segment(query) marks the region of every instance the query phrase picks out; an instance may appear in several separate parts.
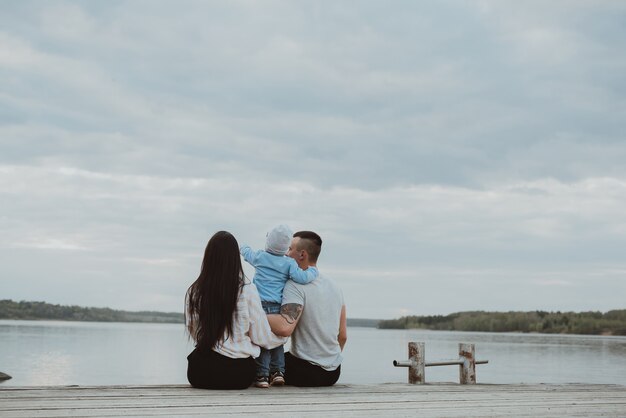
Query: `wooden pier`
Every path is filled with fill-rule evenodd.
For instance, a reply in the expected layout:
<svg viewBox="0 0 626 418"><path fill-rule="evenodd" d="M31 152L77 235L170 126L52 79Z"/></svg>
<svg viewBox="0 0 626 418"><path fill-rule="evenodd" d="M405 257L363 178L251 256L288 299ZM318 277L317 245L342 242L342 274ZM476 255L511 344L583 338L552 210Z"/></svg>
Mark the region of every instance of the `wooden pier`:
<svg viewBox="0 0 626 418"><path fill-rule="evenodd" d="M307 388L285 387L265 389L251 388L239 391L214 391L194 389L187 385L131 386L0 387L0 417L128 417L185 416L328 417L372 416L419 417L579 417L597 416L626 417L626 386L581 384L485 385L432 384L416 385L394 383L373 385L340 385L324 388Z"/></svg>

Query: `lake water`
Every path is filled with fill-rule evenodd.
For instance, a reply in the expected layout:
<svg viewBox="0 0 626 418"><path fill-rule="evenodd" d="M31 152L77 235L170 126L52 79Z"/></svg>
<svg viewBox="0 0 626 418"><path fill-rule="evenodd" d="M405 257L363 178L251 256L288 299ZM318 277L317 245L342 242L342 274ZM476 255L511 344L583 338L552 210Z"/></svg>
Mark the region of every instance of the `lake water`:
<svg viewBox="0 0 626 418"><path fill-rule="evenodd" d="M626 385L626 337L582 336L578 335L506 334L407 330L384 330L350 327L348 331L349 338L345 350L340 383L370 383L407 382L407 368L393 368L392 360L407 360L407 345L410 340L426 342L426 361L454 359L458 357L458 342L475 343L477 359L490 360L488 365L477 365L477 382L482 383L612 383ZM0 370L14 378L0 384L5 386L54 385L170 384L186 383L186 356L192 349L181 324L159 324L0 320ZM427 367L426 382L458 382L458 366Z"/></svg>

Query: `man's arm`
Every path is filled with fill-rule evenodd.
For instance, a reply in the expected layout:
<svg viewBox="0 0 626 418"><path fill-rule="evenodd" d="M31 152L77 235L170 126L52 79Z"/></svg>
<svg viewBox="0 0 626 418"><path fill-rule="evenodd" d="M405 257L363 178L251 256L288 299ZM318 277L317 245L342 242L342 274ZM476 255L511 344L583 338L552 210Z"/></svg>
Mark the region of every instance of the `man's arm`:
<svg viewBox="0 0 626 418"><path fill-rule="evenodd" d="M281 306L280 314L274 314L266 315L273 333L279 336L288 337L292 334L300 318L303 308L302 304L290 303Z"/></svg>
<svg viewBox="0 0 626 418"><path fill-rule="evenodd" d="M340 325L338 337L338 341L341 349L342 352L347 340L347 328L346 309L345 305L343 305L341 310L340 319Z"/></svg>

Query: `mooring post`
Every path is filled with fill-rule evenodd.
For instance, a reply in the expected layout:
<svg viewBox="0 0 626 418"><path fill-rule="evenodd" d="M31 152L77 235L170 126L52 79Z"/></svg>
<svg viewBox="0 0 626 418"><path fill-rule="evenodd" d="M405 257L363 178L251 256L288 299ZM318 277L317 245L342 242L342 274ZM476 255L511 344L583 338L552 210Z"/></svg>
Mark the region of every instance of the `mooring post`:
<svg viewBox="0 0 626 418"><path fill-rule="evenodd" d="M409 357L408 361L402 361L394 360L392 364L396 367L408 367L408 379L410 384L423 384L425 381L425 343L421 342L408 342L408 351Z"/></svg>
<svg viewBox="0 0 626 418"><path fill-rule="evenodd" d="M460 377L460 384L476 384L476 376L475 367L476 363L475 356L475 348L474 344L459 343L459 356L461 361L462 359L462 364L459 365Z"/></svg>
<svg viewBox="0 0 626 418"><path fill-rule="evenodd" d="M408 342L409 357L409 361L402 361L394 360L392 364L396 367L409 367L408 375L410 384L421 384L425 383L425 367L452 365L459 365L460 375L460 384L476 384L476 372L475 368L477 364L488 364L488 360L483 360L477 361L475 358L475 348L474 344L459 343L459 358L454 360L449 360L425 363L425 343L421 342Z"/></svg>
<svg viewBox="0 0 626 418"><path fill-rule="evenodd" d="M409 384L423 384L425 381L425 342L409 342L408 347L409 361L413 364L409 367L408 374Z"/></svg>

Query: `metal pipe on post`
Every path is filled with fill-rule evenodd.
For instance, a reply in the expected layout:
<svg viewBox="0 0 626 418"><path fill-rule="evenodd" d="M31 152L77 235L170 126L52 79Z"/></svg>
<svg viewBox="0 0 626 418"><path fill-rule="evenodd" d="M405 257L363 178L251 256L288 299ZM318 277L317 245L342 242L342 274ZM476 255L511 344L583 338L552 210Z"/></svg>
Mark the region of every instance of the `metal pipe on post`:
<svg viewBox="0 0 626 418"><path fill-rule="evenodd" d="M408 367L408 379L410 384L423 384L425 381L425 343L421 342L409 342L408 347L409 361L400 361L394 360L392 364L396 367Z"/></svg>
<svg viewBox="0 0 626 418"><path fill-rule="evenodd" d="M475 348L474 344L459 343L459 356L463 363L459 365L460 380L460 384L476 384L476 374L475 367L476 363L475 356Z"/></svg>
<svg viewBox="0 0 626 418"><path fill-rule="evenodd" d="M409 384L421 384L425 383L425 367L438 366L455 365L459 366L459 377L460 384L476 384L476 373L475 366L478 364L488 364L488 360L483 360L477 361L475 358L475 348L474 344L459 343L459 358L454 360L446 360L434 362L425 362L425 343L421 342L408 342L409 357L409 361L400 361L394 360L392 364L396 367L408 367Z"/></svg>

